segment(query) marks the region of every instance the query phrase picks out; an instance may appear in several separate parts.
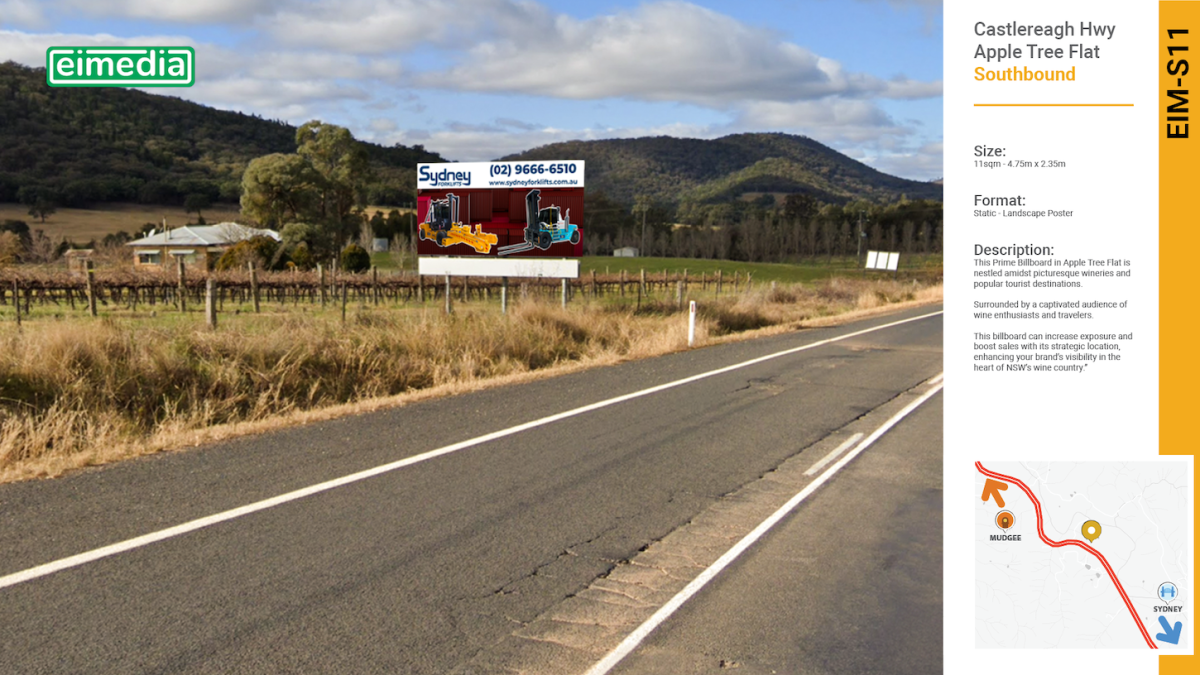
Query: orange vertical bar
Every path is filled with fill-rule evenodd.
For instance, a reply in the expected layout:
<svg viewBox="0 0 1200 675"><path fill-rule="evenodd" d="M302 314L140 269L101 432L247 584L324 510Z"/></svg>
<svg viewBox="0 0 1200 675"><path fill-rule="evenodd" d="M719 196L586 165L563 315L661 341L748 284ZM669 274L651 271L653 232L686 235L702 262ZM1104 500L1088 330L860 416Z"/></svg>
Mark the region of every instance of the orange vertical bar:
<svg viewBox="0 0 1200 675"><path fill-rule="evenodd" d="M1196 440L1187 425L1196 419L1200 401L1196 384L1200 373L1196 357L1197 315L1195 251L1200 251L1200 176L1195 164L1200 161L1200 89L1200 2L1170 0L1159 3L1159 108L1155 114L1159 127L1159 195L1160 399L1160 454L1183 455L1195 453ZM1200 672L1200 661L1194 656L1164 656L1160 656L1160 674L1171 675ZM1190 613L1195 622L1195 604Z"/></svg>

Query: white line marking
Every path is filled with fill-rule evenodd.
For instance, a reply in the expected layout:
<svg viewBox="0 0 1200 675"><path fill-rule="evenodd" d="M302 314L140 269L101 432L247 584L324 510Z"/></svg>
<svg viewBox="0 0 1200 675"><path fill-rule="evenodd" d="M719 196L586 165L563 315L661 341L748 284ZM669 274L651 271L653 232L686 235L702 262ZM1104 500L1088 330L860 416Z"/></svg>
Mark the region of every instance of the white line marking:
<svg viewBox="0 0 1200 675"><path fill-rule="evenodd" d="M57 560L0 577L0 589L28 581L220 523L382 474L568 418L735 370L839 341L940 315L942 310L857 331L771 354L635 392L615 397L535 420L338 478L130 539Z"/></svg>
<svg viewBox="0 0 1200 675"><path fill-rule="evenodd" d="M587 671L585 675L605 675L637 647L647 636L734 560L826 481L905 417L942 389L943 385L937 384L884 423L845 456L797 494L732 547L636 629L602 659Z"/></svg>
<svg viewBox="0 0 1200 675"><path fill-rule="evenodd" d="M928 381L927 384L931 385L935 385L941 383L944 378L944 373L941 373L936 376Z"/></svg>
<svg viewBox="0 0 1200 675"><path fill-rule="evenodd" d="M805 471L803 475L810 476L814 474L844 451L863 437L862 432L852 435L836 448Z"/></svg>

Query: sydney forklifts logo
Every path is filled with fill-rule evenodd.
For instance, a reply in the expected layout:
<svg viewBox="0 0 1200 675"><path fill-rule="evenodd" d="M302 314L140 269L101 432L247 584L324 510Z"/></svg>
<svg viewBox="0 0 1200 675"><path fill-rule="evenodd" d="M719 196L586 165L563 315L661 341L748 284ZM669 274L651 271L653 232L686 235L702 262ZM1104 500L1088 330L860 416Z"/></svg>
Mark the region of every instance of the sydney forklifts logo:
<svg viewBox="0 0 1200 675"><path fill-rule="evenodd" d="M439 171L431 171L428 167L422 166L419 169L419 182L429 182L431 187L442 186L470 186L471 180L471 172L467 171L453 171L446 169Z"/></svg>
<svg viewBox="0 0 1200 675"><path fill-rule="evenodd" d="M149 46L143 47L52 47L47 50L47 84L53 87L191 87L195 81L195 53L192 47Z"/></svg>

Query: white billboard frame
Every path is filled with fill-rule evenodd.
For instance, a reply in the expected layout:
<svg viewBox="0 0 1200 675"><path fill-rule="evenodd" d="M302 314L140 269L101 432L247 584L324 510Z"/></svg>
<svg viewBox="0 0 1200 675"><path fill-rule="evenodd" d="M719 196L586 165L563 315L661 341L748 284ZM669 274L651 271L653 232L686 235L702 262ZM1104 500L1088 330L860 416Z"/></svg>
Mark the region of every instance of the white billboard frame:
<svg viewBox="0 0 1200 675"><path fill-rule="evenodd" d="M421 275L434 276L510 277L523 278L549 278L572 279L579 278L580 261L576 259L543 258L537 257L503 258L422 256L418 260L418 270Z"/></svg>

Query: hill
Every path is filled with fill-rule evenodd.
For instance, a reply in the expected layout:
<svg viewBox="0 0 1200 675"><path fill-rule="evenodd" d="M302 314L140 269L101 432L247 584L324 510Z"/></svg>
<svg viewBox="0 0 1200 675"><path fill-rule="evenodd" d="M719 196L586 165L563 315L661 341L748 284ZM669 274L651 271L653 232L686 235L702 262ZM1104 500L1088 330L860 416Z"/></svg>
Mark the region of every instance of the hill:
<svg viewBox="0 0 1200 675"><path fill-rule="evenodd" d="M942 200L941 184L913 181L885 174L809 138L781 133L746 133L709 140L663 137L564 142L552 144L501 158L508 161L566 159L586 160L588 187L600 190L618 201L629 203L638 195L646 195L658 202L673 204L709 204L736 200L757 193L803 193L825 203L843 203L856 199L890 203L905 194L909 199Z"/></svg>
<svg viewBox="0 0 1200 675"><path fill-rule="evenodd" d="M295 152L295 127L280 121L216 109L177 98L121 88L49 88L45 81L45 70L9 62L0 64L0 202L15 202L21 188L53 191L58 206L78 207L117 202L180 205L188 194L202 193L215 202L237 204L242 173L249 160L265 154ZM420 147L365 145L376 176L366 195L371 203L405 204L412 201L416 162L443 161L441 157Z"/></svg>

